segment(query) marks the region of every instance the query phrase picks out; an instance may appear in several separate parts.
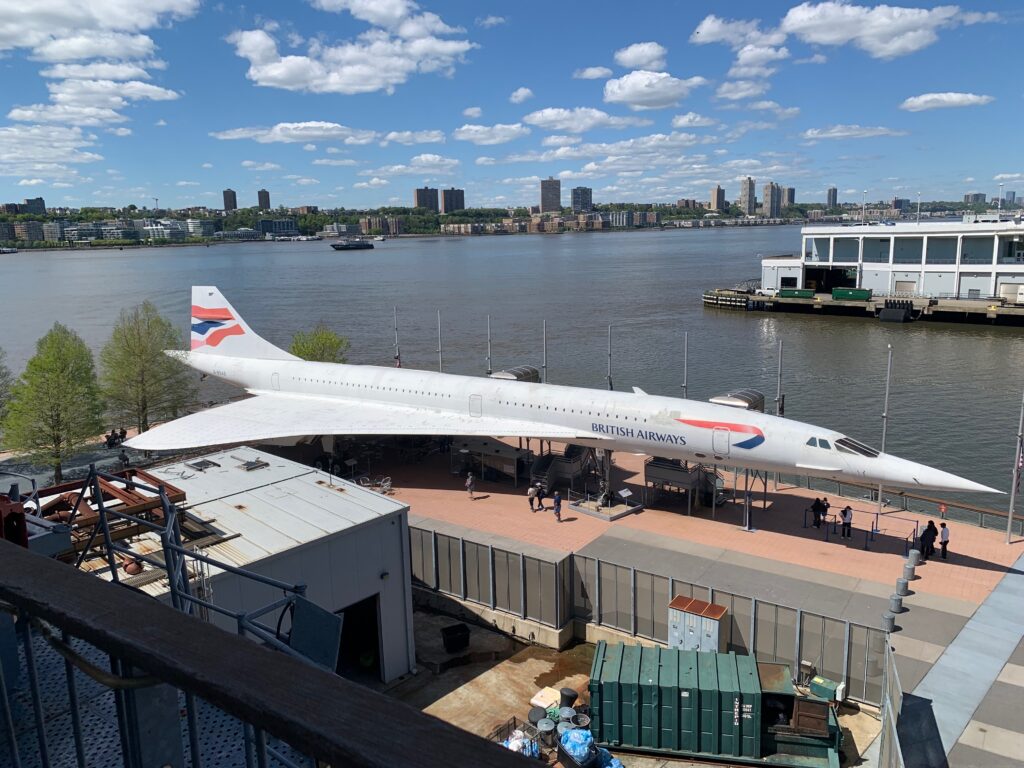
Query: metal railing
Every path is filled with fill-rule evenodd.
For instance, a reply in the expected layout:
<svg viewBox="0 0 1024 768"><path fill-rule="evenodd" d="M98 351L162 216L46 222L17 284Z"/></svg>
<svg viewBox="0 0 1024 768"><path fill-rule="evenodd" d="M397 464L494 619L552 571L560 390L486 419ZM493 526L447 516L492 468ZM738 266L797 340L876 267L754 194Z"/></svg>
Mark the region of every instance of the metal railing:
<svg viewBox="0 0 1024 768"><path fill-rule="evenodd" d="M883 688L884 694L881 713L881 727L877 768L904 768L902 748L897 727L902 710L903 692L895 664L894 655L887 637L885 653L885 670Z"/></svg>
<svg viewBox="0 0 1024 768"><path fill-rule="evenodd" d="M254 766L311 766L311 759L332 766L380 767L400 765L443 767L454 763L506 767L523 765L519 756L306 662L203 622L126 586L112 583L0 540L0 628L0 762L13 766L98 766L187 765L196 768L253 762ZM2 633L12 631L6 614L14 614L19 647L14 654ZM187 696L192 698L196 715L182 723L180 711Z"/></svg>

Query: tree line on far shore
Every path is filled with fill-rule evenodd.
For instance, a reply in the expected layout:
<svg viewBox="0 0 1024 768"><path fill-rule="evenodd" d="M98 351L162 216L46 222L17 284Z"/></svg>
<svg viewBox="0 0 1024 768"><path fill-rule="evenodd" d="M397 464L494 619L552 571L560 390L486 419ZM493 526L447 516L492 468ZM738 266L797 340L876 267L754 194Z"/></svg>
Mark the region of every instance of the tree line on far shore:
<svg viewBox="0 0 1024 768"><path fill-rule="evenodd" d="M0 350L0 447L53 470L55 483L63 482L62 468L70 457L98 439L106 429L105 421L144 432L157 422L178 417L196 396L196 374L178 359L164 352L184 348L180 332L148 301L122 312L99 356L98 374L92 351L75 331L57 322L36 344L36 351L19 377L15 377L6 364L4 349ZM290 351L301 359L343 363L349 342L320 321L312 330L295 332Z"/></svg>

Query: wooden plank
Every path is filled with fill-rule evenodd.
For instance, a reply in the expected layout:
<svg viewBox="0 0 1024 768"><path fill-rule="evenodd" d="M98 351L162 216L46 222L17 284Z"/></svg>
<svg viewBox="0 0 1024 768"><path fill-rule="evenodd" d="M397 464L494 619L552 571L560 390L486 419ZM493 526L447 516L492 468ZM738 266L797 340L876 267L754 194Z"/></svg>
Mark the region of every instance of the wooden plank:
<svg viewBox="0 0 1024 768"><path fill-rule="evenodd" d="M0 598L181 689L188 690L234 716L255 725L336 768L351 766L358 768L449 768L453 765L477 765L495 768L515 768L529 765L526 759L390 698L181 613L145 595L106 581L0 540Z"/></svg>

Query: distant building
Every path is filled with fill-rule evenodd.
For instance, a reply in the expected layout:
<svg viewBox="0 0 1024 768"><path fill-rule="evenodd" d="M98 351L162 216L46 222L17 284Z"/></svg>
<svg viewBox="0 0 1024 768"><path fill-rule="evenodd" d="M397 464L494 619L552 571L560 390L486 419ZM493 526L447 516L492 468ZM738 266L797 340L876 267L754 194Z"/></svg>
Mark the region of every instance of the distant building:
<svg viewBox="0 0 1024 768"><path fill-rule="evenodd" d="M709 209L712 211L724 211L726 208L725 192L720 185L717 185L711 189L709 205Z"/></svg>
<svg viewBox="0 0 1024 768"><path fill-rule="evenodd" d="M18 214L20 209L20 205L16 203L5 203L0 206L0 213L13 214Z"/></svg>
<svg viewBox="0 0 1024 768"><path fill-rule="evenodd" d="M257 226L257 230L265 237L294 237L300 234L297 227L295 219L259 219Z"/></svg>
<svg viewBox="0 0 1024 768"><path fill-rule="evenodd" d="M42 223L37 221L20 221L14 223L14 231L16 240L29 242L34 241L41 241L44 239Z"/></svg>
<svg viewBox="0 0 1024 768"><path fill-rule="evenodd" d="M414 207L427 209L436 213L440 211L439 203L438 190L435 188L423 187L425 188L418 188L414 190Z"/></svg>
<svg viewBox="0 0 1024 768"><path fill-rule="evenodd" d="M740 192L738 204L744 215L751 216L755 215L757 206L756 202L755 181L752 177L748 176L740 183Z"/></svg>
<svg viewBox="0 0 1024 768"><path fill-rule="evenodd" d="M763 186L762 197L762 215L767 218L777 218L781 215L782 199L782 191L780 186L773 182L768 182Z"/></svg>
<svg viewBox="0 0 1024 768"><path fill-rule="evenodd" d="M264 189L260 189L257 194L258 198L258 208L262 210L269 210L271 206L270 201L270 195L268 190Z"/></svg>
<svg viewBox="0 0 1024 768"><path fill-rule="evenodd" d="M223 211L230 211L237 210L237 196L235 191L231 189L225 189L223 192Z"/></svg>
<svg viewBox="0 0 1024 768"><path fill-rule="evenodd" d="M359 232L359 228L357 224L334 223L329 223L324 226L324 229L317 233L322 237L335 237L350 233L354 234Z"/></svg>
<svg viewBox="0 0 1024 768"><path fill-rule="evenodd" d="M589 213L592 209L592 188L582 187L576 187L571 190L572 206L573 213Z"/></svg>
<svg viewBox="0 0 1024 768"><path fill-rule="evenodd" d="M214 233L214 237L218 239L229 240L261 240L265 237L257 230L250 228L241 227L236 230L224 231L218 231Z"/></svg>
<svg viewBox="0 0 1024 768"><path fill-rule="evenodd" d="M705 207L702 203L694 199L678 199L676 202L676 207L684 209L696 209Z"/></svg>
<svg viewBox="0 0 1024 768"><path fill-rule="evenodd" d="M0 242L13 241L15 238L14 226L8 222L0 222Z"/></svg>
<svg viewBox="0 0 1024 768"><path fill-rule="evenodd" d="M911 206L911 199L894 197L891 202L891 209L901 212L909 210Z"/></svg>
<svg viewBox="0 0 1024 768"><path fill-rule="evenodd" d="M560 180L549 176L548 180L541 180L541 184L540 213L561 213L561 184Z"/></svg>
<svg viewBox="0 0 1024 768"><path fill-rule="evenodd" d="M612 211L610 215L610 225L613 227L634 227L634 212L630 210L621 210L619 211Z"/></svg>
<svg viewBox="0 0 1024 768"><path fill-rule="evenodd" d="M71 242L95 240L102 237L102 230L99 225L92 223L79 223L66 226L64 230L64 239Z"/></svg>
<svg viewBox="0 0 1024 768"><path fill-rule="evenodd" d="M450 188L441 191L441 201L440 212L446 214L465 209L465 193L463 189Z"/></svg>
<svg viewBox="0 0 1024 768"><path fill-rule="evenodd" d="M213 237L215 230L215 221L208 219L186 219L186 229L190 237Z"/></svg>
<svg viewBox="0 0 1024 768"><path fill-rule="evenodd" d="M978 204L984 204L986 201L986 193L969 193L964 196L964 203L969 205Z"/></svg>
<svg viewBox="0 0 1024 768"><path fill-rule="evenodd" d="M837 188L833 186L828 188L826 198L826 207L830 209L838 208L838 192Z"/></svg>
<svg viewBox="0 0 1024 768"><path fill-rule="evenodd" d="M793 206L796 204L795 197L795 187L785 187L783 195L783 207Z"/></svg>
<svg viewBox="0 0 1024 768"><path fill-rule="evenodd" d="M1016 202L1016 191L1007 191L1004 198L1006 203L1009 205L1014 205Z"/></svg>
<svg viewBox="0 0 1024 768"><path fill-rule="evenodd" d="M46 215L46 208L44 200L41 196L36 198L24 199L22 204L19 207L18 213L38 215Z"/></svg>
<svg viewBox="0 0 1024 768"><path fill-rule="evenodd" d="M64 240L64 233L67 222L63 221L53 221L43 223L43 239L48 242L59 242ZM2 236L0 240L4 239Z"/></svg>
<svg viewBox="0 0 1024 768"><path fill-rule="evenodd" d="M312 205L307 205L290 209L290 212L294 215L304 215L317 214L319 210L318 206Z"/></svg>
<svg viewBox="0 0 1024 768"><path fill-rule="evenodd" d="M379 234L387 236L396 236L402 233L402 220L400 217L388 216L368 216L360 219L359 224L360 232L365 235L375 234Z"/></svg>

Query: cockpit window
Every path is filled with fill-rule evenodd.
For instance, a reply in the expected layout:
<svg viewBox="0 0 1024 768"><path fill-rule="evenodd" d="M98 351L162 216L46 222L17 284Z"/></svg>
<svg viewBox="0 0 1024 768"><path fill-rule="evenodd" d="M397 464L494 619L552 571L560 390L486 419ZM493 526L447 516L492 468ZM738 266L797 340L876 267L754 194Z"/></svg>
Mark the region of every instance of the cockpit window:
<svg viewBox="0 0 1024 768"><path fill-rule="evenodd" d="M863 456L873 458L879 456L879 451L855 440L848 437L844 437L836 440L836 444L839 449L848 452L857 454Z"/></svg>
<svg viewBox="0 0 1024 768"><path fill-rule="evenodd" d="M831 446L829 442L825 439L819 438L818 443L818 447L830 450Z"/></svg>
<svg viewBox="0 0 1024 768"><path fill-rule="evenodd" d="M817 447L817 438L812 437L807 441L806 445L813 447Z"/></svg>

